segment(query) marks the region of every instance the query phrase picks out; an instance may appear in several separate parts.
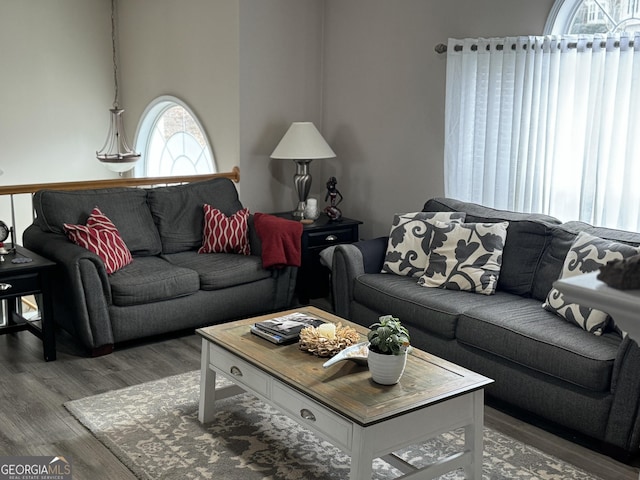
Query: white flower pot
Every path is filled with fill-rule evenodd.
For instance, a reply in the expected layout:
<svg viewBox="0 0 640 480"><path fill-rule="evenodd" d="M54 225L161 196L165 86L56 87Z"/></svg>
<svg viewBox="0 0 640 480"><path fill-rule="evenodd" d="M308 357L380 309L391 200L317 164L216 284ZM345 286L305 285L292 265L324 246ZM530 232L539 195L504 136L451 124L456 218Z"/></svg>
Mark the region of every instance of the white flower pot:
<svg viewBox="0 0 640 480"><path fill-rule="evenodd" d="M379 384L386 385L392 385L398 383L405 369L407 358L407 352L401 355L388 355L376 353L370 350L368 354L368 365L373 381Z"/></svg>

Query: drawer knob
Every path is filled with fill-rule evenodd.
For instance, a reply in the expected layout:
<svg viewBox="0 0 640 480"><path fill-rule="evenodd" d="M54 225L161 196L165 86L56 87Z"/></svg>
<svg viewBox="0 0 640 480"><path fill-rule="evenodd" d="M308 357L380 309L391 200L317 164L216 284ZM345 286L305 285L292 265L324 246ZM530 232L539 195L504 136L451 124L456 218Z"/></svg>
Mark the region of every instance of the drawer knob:
<svg viewBox="0 0 640 480"><path fill-rule="evenodd" d="M333 235L329 235L324 239L327 241L335 241L339 238L337 236Z"/></svg>
<svg viewBox="0 0 640 480"><path fill-rule="evenodd" d="M301 409L300 412L301 417L305 419L306 420L312 421L316 421L316 417L315 416L310 410L306 409Z"/></svg>
<svg viewBox="0 0 640 480"><path fill-rule="evenodd" d="M3 291L7 290L13 287L12 286L12 285L8 283L0 283L0 290Z"/></svg>
<svg viewBox="0 0 640 480"><path fill-rule="evenodd" d="M230 373L235 376L242 377L243 375L240 369L236 366L232 366L230 369Z"/></svg>

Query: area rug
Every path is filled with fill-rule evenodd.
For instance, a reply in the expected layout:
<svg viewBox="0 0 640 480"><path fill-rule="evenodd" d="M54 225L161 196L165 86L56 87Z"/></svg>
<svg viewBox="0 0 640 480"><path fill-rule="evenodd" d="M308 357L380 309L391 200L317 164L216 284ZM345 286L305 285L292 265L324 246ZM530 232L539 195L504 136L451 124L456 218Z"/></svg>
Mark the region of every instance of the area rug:
<svg viewBox="0 0 640 480"><path fill-rule="evenodd" d="M140 479L312 480L349 479L350 457L250 394L243 394L220 401L215 420L206 426L198 422L199 375L196 371L69 402L64 406L129 468ZM485 448L482 478L492 480L520 479L533 480L600 480L595 477L564 462L497 432L485 427ZM397 452L403 459L417 466L430 463L451 453L453 448L459 449L463 442L463 431L453 431L424 444ZM395 478L401 473L380 459L374 462L374 478L379 480ZM464 479L463 471L454 471L440 478L451 480Z"/></svg>

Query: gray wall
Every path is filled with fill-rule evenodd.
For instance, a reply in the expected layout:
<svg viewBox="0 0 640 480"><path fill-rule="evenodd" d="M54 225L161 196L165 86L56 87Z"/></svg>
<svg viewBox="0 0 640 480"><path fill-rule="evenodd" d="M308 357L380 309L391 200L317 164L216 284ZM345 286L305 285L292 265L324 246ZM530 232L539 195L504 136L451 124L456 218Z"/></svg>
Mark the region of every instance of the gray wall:
<svg viewBox="0 0 640 480"><path fill-rule="evenodd" d="M541 34L553 0L446 0L120 0L120 89L128 135L132 141L139 118L151 99L168 94L181 98L196 112L209 136L221 172L239 164L241 171L240 191L243 202L254 211L292 210L296 198L292 188L293 162L269 159L269 155L292 121L313 120L337 153L339 158L312 162L313 193L324 206L325 180L334 174L345 200L341 206L345 215L363 220L362 235L368 237L386 234L394 211L419 210L426 198L443 194L443 139L445 56L434 54L433 46L451 37ZM2 68L0 103L1 185L100 178L115 176L95 160L95 151L102 146L108 126L108 111L113 100L109 0L0 0L0 64ZM0 204L0 219L7 219Z"/></svg>
<svg viewBox="0 0 640 480"><path fill-rule="evenodd" d="M292 121L309 120L317 122L321 119L322 0L190 0L183 2L172 0L128 0L120 2L120 33L123 98L130 118L139 118L152 100L162 95L173 95L185 101L198 117L208 134L219 171L229 171L238 164L241 171L240 193L243 203L253 211L289 210L295 196L292 187L293 164L269 160L270 154Z"/></svg>
<svg viewBox="0 0 640 480"><path fill-rule="evenodd" d="M210 136L219 169L223 172L238 164L241 169L240 191L243 202L253 211L289 211L296 203L292 186L293 162L269 159L270 154L292 121L313 120L335 150L339 158L312 162L311 171L313 178L312 193L324 205L325 181L334 174L345 200L341 205L344 215L363 220L362 236L366 238L387 234L393 212L419 210L427 198L443 194L444 103L446 56L436 54L432 47L450 37L540 34L554 0L493 0L481 2L414 0L189 0L184 5L173 0L128 0L120 6L122 57L123 97L129 120L138 118L148 103L158 95L171 94L181 98L193 108ZM177 67L168 70L169 61Z"/></svg>
<svg viewBox="0 0 640 480"><path fill-rule="evenodd" d="M172 95L183 100L200 120L209 137L219 171L229 171L239 163L239 72L238 68L239 30L238 2L227 0L119 0L119 18L120 64L122 83L122 98L128 122L126 126L133 141L137 123L150 102L163 95Z"/></svg>
<svg viewBox="0 0 640 480"><path fill-rule="evenodd" d="M240 158L241 178L240 187L243 204L253 211L271 212L292 210L297 203L292 180L295 168L293 161L269 159L270 155L292 122L297 121L312 121L321 129L321 94L322 26L323 0L240 0Z"/></svg>
<svg viewBox="0 0 640 480"><path fill-rule="evenodd" d="M427 198L444 195L443 163L446 56L436 54L433 47L438 43L446 43L448 38L483 37L542 33L553 0L486 0L481 2L457 0L438 1L426 0L327 0L325 27L324 89L324 134L338 155L336 160L326 161L324 176L335 173L345 200L341 206L344 215L362 220L361 234L367 238L388 234L393 214L397 212L419 211Z"/></svg>

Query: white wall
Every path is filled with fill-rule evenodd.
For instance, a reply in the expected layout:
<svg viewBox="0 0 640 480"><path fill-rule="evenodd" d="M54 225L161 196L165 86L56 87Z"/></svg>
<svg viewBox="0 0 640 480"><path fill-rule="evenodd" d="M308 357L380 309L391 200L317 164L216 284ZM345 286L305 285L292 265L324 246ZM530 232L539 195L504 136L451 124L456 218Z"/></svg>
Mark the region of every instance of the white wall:
<svg viewBox="0 0 640 480"><path fill-rule="evenodd" d="M341 207L344 215L362 220L361 234L366 238L388 234L394 212L418 211L429 197L444 195L443 163L446 56L435 54L434 45L447 42L447 38L541 34L553 0L487 0L482 2L463 0L327 0L325 26L324 91L324 128L327 139L338 155L338 159L326 162L336 173L339 187L345 199Z"/></svg>
<svg viewBox="0 0 640 480"><path fill-rule="evenodd" d="M108 171L95 159L95 152L101 148L106 137L109 124L109 112L113 99L113 80L111 54L109 0L0 0L0 65L1 71L0 106L0 144L2 148L0 167L6 172L0 179L1 184L35 183L42 181L61 181L108 177Z"/></svg>
<svg viewBox="0 0 640 480"><path fill-rule="evenodd" d="M5 172L0 178L0 185L9 185L105 178L114 175L96 161L95 154L105 141L109 124L109 113L113 100L113 80L111 54L109 0L0 0L0 168ZM18 217L18 231L22 230L31 220L29 196L15 199L19 206ZM8 199L0 199L0 218L9 224Z"/></svg>

